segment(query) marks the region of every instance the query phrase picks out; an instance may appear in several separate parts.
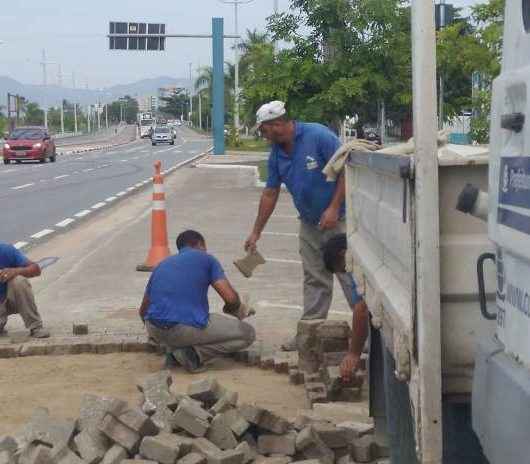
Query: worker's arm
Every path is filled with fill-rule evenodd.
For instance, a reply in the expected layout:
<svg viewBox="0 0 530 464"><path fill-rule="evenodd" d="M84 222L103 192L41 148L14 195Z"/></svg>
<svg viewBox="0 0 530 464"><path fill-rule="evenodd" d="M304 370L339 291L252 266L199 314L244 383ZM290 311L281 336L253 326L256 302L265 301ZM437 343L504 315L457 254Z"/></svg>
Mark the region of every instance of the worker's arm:
<svg viewBox="0 0 530 464"><path fill-rule="evenodd" d="M33 262L29 262L26 266L20 267L6 268L0 269L0 282L4 283L8 282L18 276L21 276L27 278L31 278L36 277L41 275L41 270L38 264Z"/></svg>
<svg viewBox="0 0 530 464"><path fill-rule="evenodd" d="M274 210L280 193L280 187L276 188L265 188L261 196L257 217L252 231L245 243L245 250L255 252L256 250L256 243L261 238L261 234Z"/></svg>
<svg viewBox="0 0 530 464"><path fill-rule="evenodd" d="M240 298L238 294L227 279L223 278L214 282L212 285L216 291L225 303L225 305L222 311L228 314L232 314L237 313L241 304Z"/></svg>
<svg viewBox="0 0 530 464"><path fill-rule="evenodd" d="M353 306L352 335L350 343L350 347L348 355L344 358L340 366L342 378L346 381L350 381L352 378L354 373L358 370L361 358L362 351L368 336L369 324L369 310L363 298Z"/></svg>
<svg viewBox="0 0 530 464"><path fill-rule="evenodd" d="M340 215L340 209L344 201L345 197L345 179L344 172L342 172L336 182L336 187L331 201L328 207L322 214L320 221L320 229L333 229L337 226Z"/></svg>
<svg viewBox="0 0 530 464"><path fill-rule="evenodd" d="M145 321L145 317L146 317L150 302L149 298L146 291L146 293L144 293L143 299L139 309L139 315L142 321Z"/></svg>

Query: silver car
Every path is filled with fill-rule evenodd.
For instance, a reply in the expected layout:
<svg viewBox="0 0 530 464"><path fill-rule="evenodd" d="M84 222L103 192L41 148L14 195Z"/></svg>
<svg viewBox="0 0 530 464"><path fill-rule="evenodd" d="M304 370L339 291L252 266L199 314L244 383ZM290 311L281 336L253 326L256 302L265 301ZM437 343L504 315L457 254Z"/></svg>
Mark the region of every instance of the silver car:
<svg viewBox="0 0 530 464"><path fill-rule="evenodd" d="M171 130L166 126L162 126L160 127L155 127L151 137L152 145L155 146L160 143L168 143L174 146L174 139Z"/></svg>

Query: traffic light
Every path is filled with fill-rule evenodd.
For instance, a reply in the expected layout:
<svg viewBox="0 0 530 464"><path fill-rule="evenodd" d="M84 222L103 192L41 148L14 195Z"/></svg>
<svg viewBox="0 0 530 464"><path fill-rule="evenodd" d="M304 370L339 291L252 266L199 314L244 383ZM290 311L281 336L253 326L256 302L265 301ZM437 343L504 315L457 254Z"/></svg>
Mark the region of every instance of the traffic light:
<svg viewBox="0 0 530 464"><path fill-rule="evenodd" d="M109 50L134 50L161 51L165 51L165 37L160 37L165 35L165 24L156 23L118 22L109 22ZM125 34L129 37L119 37L118 34ZM146 35L153 35L153 37L146 37Z"/></svg>

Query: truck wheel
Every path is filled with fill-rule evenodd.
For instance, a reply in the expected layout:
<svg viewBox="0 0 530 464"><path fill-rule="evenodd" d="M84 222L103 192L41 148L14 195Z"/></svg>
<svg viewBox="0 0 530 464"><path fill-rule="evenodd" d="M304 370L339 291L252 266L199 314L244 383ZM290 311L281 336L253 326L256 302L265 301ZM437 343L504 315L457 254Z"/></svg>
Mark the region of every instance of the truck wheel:
<svg viewBox="0 0 530 464"><path fill-rule="evenodd" d="M53 155L49 158L50 162L54 163L55 161L56 163L56 154Z"/></svg>
<svg viewBox="0 0 530 464"><path fill-rule="evenodd" d="M39 158L39 163L45 163L46 162L46 158L41 158L40 160Z"/></svg>
<svg viewBox="0 0 530 464"><path fill-rule="evenodd" d="M169 143L171 144L169 145L174 145L174 141L173 141Z"/></svg>
<svg viewBox="0 0 530 464"><path fill-rule="evenodd" d="M4 164L10 164L10 160L6 158L3 159Z"/></svg>
<svg viewBox="0 0 530 464"><path fill-rule="evenodd" d="M156 143L152 143L152 146L156 146L157 144Z"/></svg>

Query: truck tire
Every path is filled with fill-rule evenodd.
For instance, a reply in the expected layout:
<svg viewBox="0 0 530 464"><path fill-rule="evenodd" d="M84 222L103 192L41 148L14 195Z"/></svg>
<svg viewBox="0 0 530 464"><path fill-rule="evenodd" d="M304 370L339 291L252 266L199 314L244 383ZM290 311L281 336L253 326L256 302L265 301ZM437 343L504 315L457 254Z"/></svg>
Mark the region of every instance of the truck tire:
<svg viewBox="0 0 530 464"><path fill-rule="evenodd" d="M153 142L152 145L152 146L156 146L157 144Z"/></svg>

